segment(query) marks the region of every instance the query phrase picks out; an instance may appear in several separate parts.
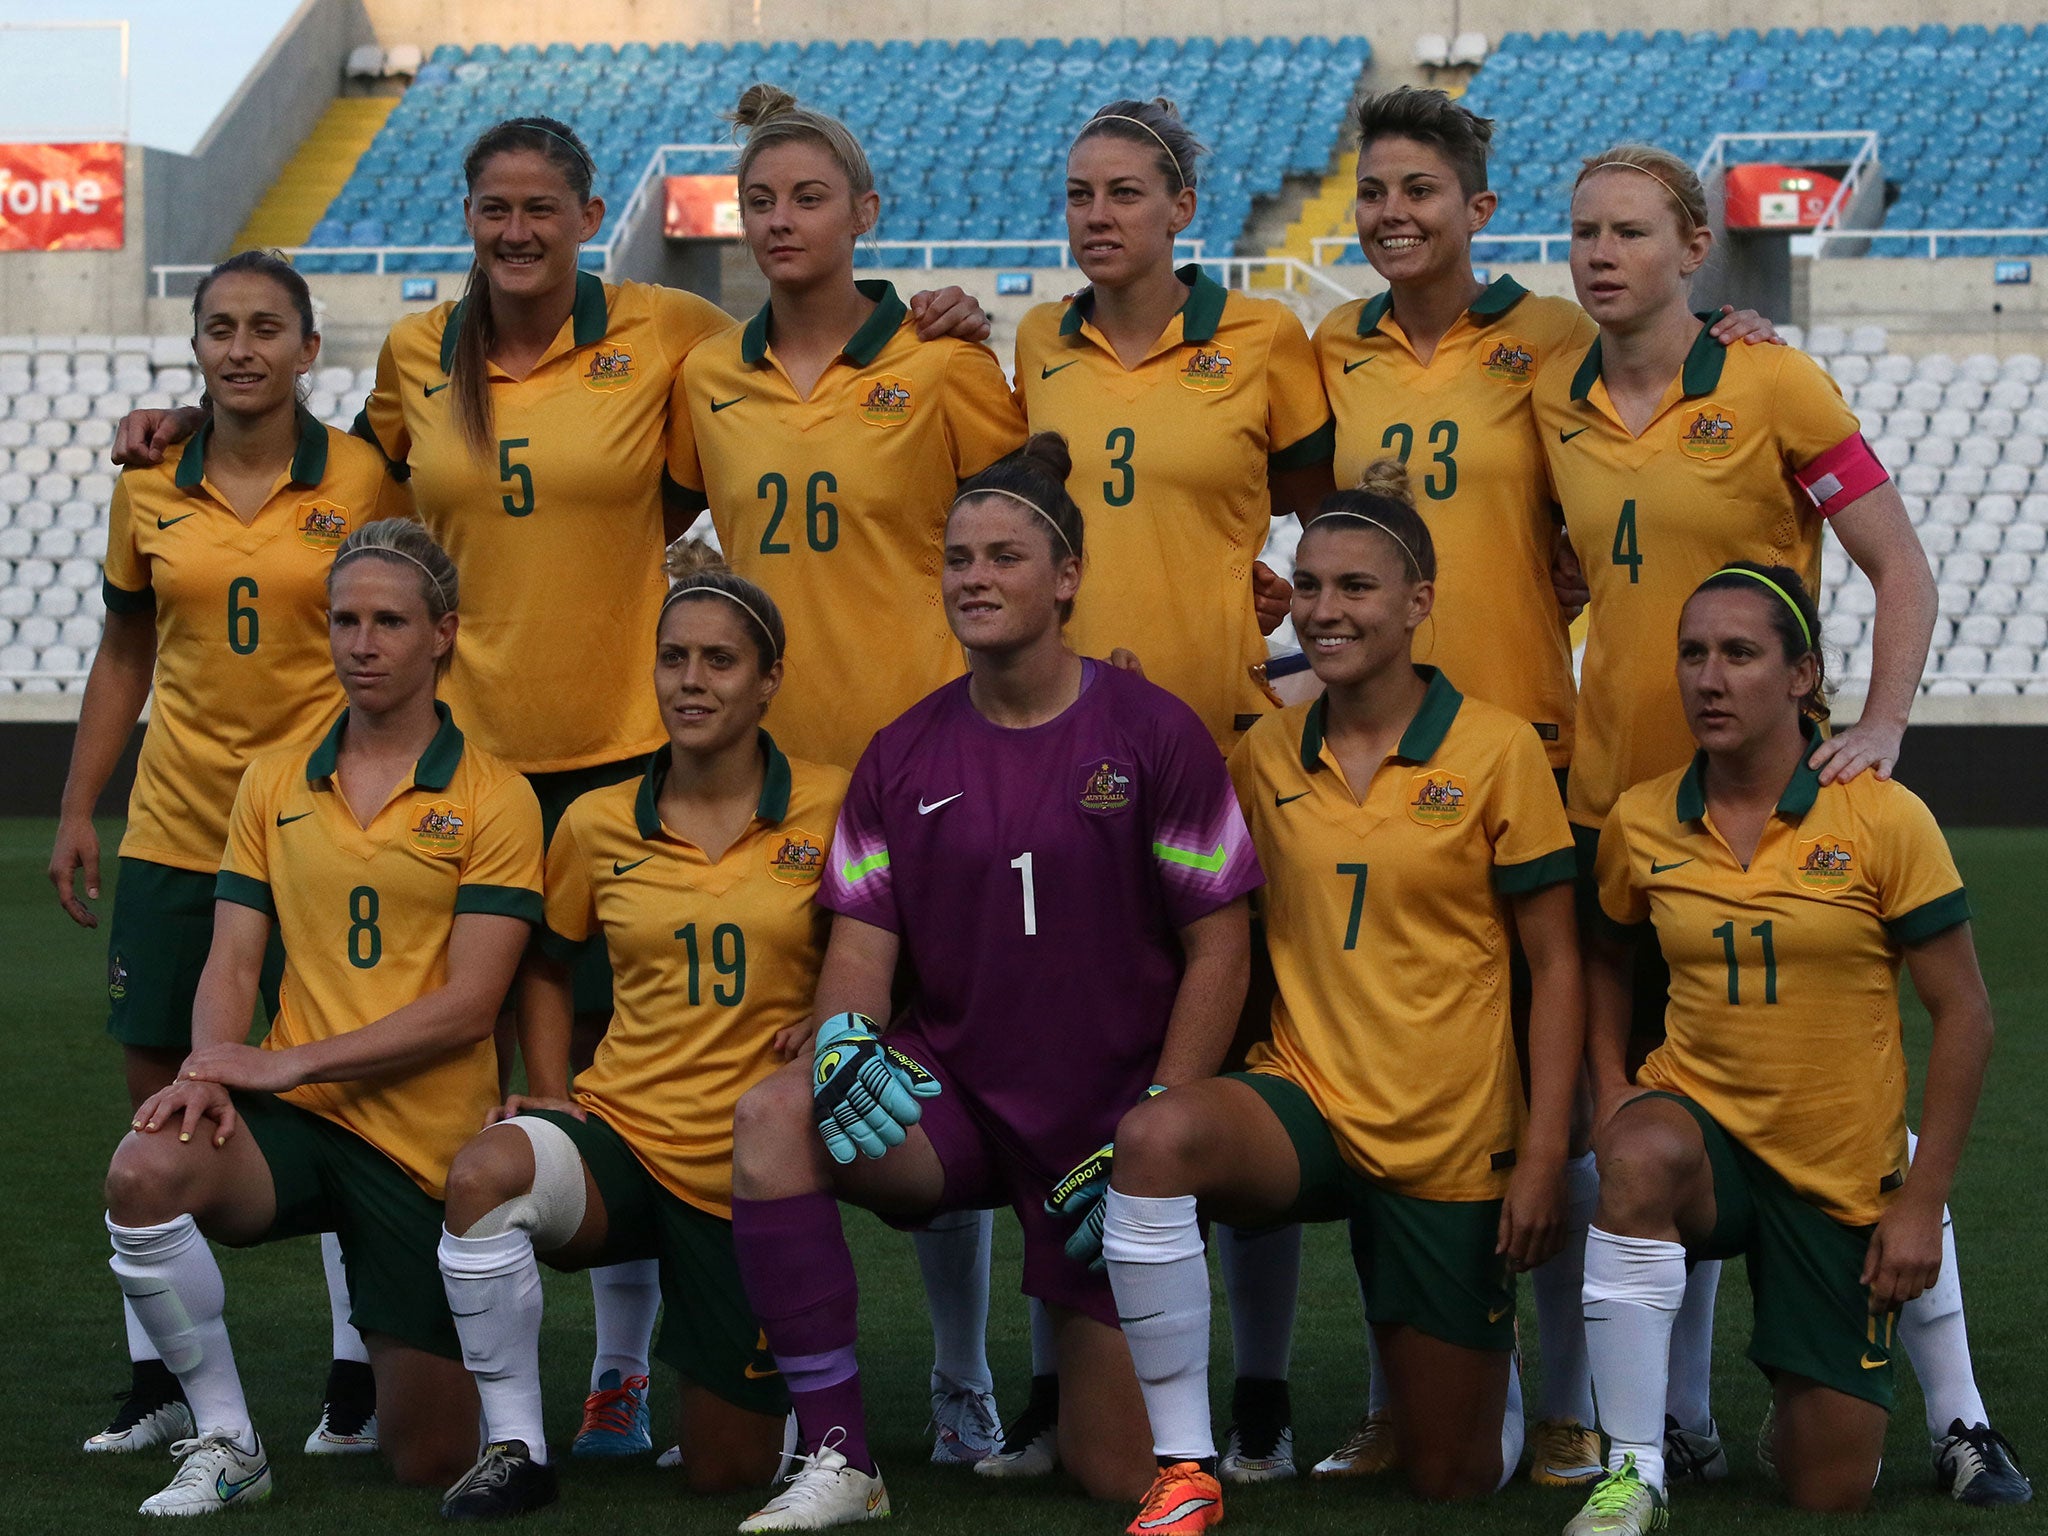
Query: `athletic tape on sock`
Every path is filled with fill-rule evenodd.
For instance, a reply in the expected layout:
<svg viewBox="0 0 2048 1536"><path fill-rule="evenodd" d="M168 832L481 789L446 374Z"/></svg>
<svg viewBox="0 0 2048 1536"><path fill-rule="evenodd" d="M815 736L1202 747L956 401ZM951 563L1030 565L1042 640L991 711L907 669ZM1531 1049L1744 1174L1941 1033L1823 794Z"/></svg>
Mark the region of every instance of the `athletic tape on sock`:
<svg viewBox="0 0 2048 1536"><path fill-rule="evenodd" d="M586 1195L582 1157L570 1135L555 1123L538 1117L521 1115L500 1123L524 1133L531 1144L535 1167L532 1189L490 1210L463 1235L472 1238L496 1237L517 1228L530 1234L535 1250L543 1253L565 1246L579 1229L585 1213Z"/></svg>

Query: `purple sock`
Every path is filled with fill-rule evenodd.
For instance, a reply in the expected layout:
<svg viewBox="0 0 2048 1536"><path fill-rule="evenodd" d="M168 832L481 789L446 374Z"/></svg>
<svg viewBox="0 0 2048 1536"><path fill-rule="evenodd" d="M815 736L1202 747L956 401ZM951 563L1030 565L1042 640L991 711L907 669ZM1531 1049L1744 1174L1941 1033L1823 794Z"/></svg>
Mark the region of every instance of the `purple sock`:
<svg viewBox="0 0 2048 1536"><path fill-rule="evenodd" d="M867 1444L855 1348L857 1328L857 1279L841 1225L838 1203L830 1194L817 1193L758 1202L736 1197L733 1202L733 1228L737 1260L748 1298L791 1394L803 1445L814 1452L829 1436L854 1468L871 1474L875 1468Z"/></svg>

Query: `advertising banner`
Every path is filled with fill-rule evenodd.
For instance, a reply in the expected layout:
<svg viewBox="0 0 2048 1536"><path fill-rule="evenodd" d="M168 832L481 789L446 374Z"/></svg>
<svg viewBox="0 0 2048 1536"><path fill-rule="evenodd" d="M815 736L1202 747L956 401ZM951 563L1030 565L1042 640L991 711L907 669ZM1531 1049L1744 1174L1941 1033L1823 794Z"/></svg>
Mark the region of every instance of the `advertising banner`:
<svg viewBox="0 0 2048 1536"><path fill-rule="evenodd" d="M65 144L0 144L0 251L119 250L124 242L124 145L117 142Z"/></svg>
<svg viewBox="0 0 2048 1536"><path fill-rule="evenodd" d="M665 178L666 198L664 232L668 238L738 238L742 233L736 184L731 174L671 175Z"/></svg>

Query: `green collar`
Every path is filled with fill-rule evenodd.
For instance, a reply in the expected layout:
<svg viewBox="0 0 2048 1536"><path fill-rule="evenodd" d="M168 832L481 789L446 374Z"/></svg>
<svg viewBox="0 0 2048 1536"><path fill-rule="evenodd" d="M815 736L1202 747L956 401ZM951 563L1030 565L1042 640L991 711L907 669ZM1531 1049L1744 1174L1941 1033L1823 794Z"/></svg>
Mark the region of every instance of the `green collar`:
<svg viewBox="0 0 2048 1536"><path fill-rule="evenodd" d="M854 285L862 294L876 303L876 308L842 349L841 354L857 367L868 367L899 328L909 311L890 282L863 279ZM771 306L766 304L743 327L741 342L741 359L749 367L759 366L764 361L769 343L772 320Z"/></svg>
<svg viewBox="0 0 2048 1536"><path fill-rule="evenodd" d="M593 273L579 269L572 309L572 338L574 347L581 348L602 340L608 333L608 310L603 281ZM456 304L445 327L440 349L440 365L445 376L451 374L457 344L469 303L465 297Z"/></svg>
<svg viewBox="0 0 2048 1536"><path fill-rule="evenodd" d="M1480 324L1490 323L1508 312L1527 295L1527 290L1510 275L1503 274L1486 287L1465 313ZM1392 305L1392 295L1390 290L1378 295L1364 306L1360 314L1357 335L1366 336L1376 333Z"/></svg>
<svg viewBox="0 0 2048 1536"><path fill-rule="evenodd" d="M290 467L290 481L303 486L318 486L324 477L328 454L327 429L302 406L294 408L298 437ZM210 412L185 447L174 474L174 483L180 490L195 489L204 477L204 458L214 423Z"/></svg>
<svg viewBox="0 0 2048 1536"><path fill-rule="evenodd" d="M780 824L788 814L792 782L789 761L765 729L757 729L757 740L765 761L764 781L756 810L759 819L772 825ZM662 827L658 811L658 798L671 766L670 747L655 749L649 757L635 802L636 827L642 838L651 840L661 835Z"/></svg>
<svg viewBox="0 0 2048 1536"><path fill-rule="evenodd" d="M1802 818L1815 804L1820 786L1819 771L1810 766L1811 749L1818 744L1818 730L1810 721L1801 720L1801 729L1808 750L1803 751L1775 807L1776 813L1792 821ZM1676 815L1681 822L1701 821L1706 811L1704 776L1707 760L1705 751L1696 751L1679 784L1676 800Z"/></svg>
<svg viewBox="0 0 2048 1536"><path fill-rule="evenodd" d="M1222 319L1228 296L1227 291L1206 273L1199 263L1191 263L1176 269L1176 275L1191 291L1180 312L1183 323L1183 338L1185 342L1199 343L1213 340ZM1092 315L1094 295L1092 287L1081 290L1070 303L1061 323L1060 335L1075 335Z"/></svg>
<svg viewBox="0 0 2048 1536"><path fill-rule="evenodd" d="M1417 763L1428 761L1440 747L1462 705L1462 695L1438 668L1418 664L1413 670L1427 682L1424 699L1400 739L1393 757ZM1306 711L1300 747L1300 760L1305 770L1313 772L1320 767L1320 755L1324 742L1328 695L1322 695Z"/></svg>
<svg viewBox="0 0 2048 1536"><path fill-rule="evenodd" d="M415 765L413 787L434 791L445 790L451 782L464 750L464 735L453 721L448 706L437 699L433 705L441 725ZM307 761L306 776L309 783L332 778L337 770L339 749L350 712L345 709Z"/></svg>
<svg viewBox="0 0 2048 1536"><path fill-rule="evenodd" d="M1709 314L1697 316L1705 323L1688 352L1681 372L1681 387L1684 398L1696 398L1710 393L1718 388L1728 349L1711 335L1711 323L1719 317ZM1597 336L1574 377L1570 394L1573 401L1582 401L1587 398L1593 383L1601 374L1602 346Z"/></svg>

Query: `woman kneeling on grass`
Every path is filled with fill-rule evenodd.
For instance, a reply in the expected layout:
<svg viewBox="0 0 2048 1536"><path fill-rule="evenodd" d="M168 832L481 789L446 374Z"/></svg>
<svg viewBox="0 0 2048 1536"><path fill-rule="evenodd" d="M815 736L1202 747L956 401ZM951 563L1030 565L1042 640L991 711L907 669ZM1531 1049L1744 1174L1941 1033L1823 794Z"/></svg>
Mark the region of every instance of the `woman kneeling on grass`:
<svg viewBox="0 0 2048 1536"><path fill-rule="evenodd" d="M183 1460L170 1484L140 1507L145 1515L196 1515L268 1497L272 1474L246 1404L223 1318L223 1279L206 1240L237 1246L337 1232L377 1384L382 1448L403 1483L446 1484L473 1458L476 1405L434 1263L449 1161L498 1100L492 1025L542 905L539 807L523 777L467 743L434 689L456 642L457 571L420 524L387 519L348 537L329 573L331 651L348 707L318 745L270 752L251 763L235 799L217 890L214 939L194 1004L192 1052L171 1084L140 1107L106 1177L107 1219L119 1284L189 1401L198 1433L172 1448ZM288 953L280 1012L261 1048L244 1045L273 921Z"/></svg>

